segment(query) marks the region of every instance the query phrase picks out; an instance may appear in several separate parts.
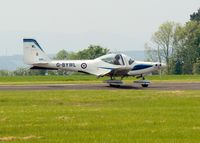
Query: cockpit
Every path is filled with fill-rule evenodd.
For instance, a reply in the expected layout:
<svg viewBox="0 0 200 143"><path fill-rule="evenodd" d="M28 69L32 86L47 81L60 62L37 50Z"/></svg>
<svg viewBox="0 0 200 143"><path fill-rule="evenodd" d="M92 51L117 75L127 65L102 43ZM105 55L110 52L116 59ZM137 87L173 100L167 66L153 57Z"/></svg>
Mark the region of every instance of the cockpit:
<svg viewBox="0 0 200 143"><path fill-rule="evenodd" d="M121 54L107 54L109 55L105 55L99 58L101 59L101 60L107 63L115 65L125 65L126 60L128 64L131 65L134 63L134 60L131 58L125 55Z"/></svg>
<svg viewBox="0 0 200 143"><path fill-rule="evenodd" d="M131 58L130 57L128 61L129 65L132 65L134 62L135 61Z"/></svg>
<svg viewBox="0 0 200 143"><path fill-rule="evenodd" d="M117 65L125 65L123 58L121 54L110 54L100 57L101 60L107 63Z"/></svg>

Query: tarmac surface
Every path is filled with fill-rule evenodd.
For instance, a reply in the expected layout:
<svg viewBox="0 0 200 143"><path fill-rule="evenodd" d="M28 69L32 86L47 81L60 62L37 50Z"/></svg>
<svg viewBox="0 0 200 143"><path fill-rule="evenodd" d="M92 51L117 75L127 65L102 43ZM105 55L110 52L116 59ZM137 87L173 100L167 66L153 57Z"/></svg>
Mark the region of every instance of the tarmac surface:
<svg viewBox="0 0 200 143"><path fill-rule="evenodd" d="M142 85L136 83L127 85L123 85L119 87L111 87L108 85L104 83L100 84L59 84L33 85L0 85L0 91L5 90L5 91L24 90L200 90L200 82L165 82L161 83L152 83L146 88L140 86Z"/></svg>

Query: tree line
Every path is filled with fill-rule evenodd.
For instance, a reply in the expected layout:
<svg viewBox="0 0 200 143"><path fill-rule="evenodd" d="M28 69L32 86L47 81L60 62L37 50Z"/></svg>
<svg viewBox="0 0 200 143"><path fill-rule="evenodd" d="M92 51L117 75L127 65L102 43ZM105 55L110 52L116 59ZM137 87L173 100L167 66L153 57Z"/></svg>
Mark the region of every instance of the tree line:
<svg viewBox="0 0 200 143"><path fill-rule="evenodd" d="M95 45L90 45L89 47L80 51L76 52L68 52L65 50L64 49L58 52L54 58L54 59L59 60L73 60L88 59L88 60L90 59L94 59L101 56L106 54L109 53L110 50L107 48L101 47L103 46Z"/></svg>
<svg viewBox="0 0 200 143"><path fill-rule="evenodd" d="M190 15L190 20L183 25L179 23L173 22L167 22L163 23L153 35L150 41L151 42L146 43L145 46L145 50L148 62L149 61L157 61L166 63L168 65L165 71L166 74L199 74L200 72L200 9L199 7L198 11Z"/></svg>

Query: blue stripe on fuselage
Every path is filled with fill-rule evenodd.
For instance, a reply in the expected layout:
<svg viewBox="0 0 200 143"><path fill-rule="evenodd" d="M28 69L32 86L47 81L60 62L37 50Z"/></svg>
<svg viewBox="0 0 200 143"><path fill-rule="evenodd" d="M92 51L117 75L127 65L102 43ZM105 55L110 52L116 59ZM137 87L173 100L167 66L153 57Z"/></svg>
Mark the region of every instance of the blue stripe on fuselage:
<svg viewBox="0 0 200 143"><path fill-rule="evenodd" d="M154 65L144 64L140 64L135 66L134 66L132 70L140 70L152 67Z"/></svg>

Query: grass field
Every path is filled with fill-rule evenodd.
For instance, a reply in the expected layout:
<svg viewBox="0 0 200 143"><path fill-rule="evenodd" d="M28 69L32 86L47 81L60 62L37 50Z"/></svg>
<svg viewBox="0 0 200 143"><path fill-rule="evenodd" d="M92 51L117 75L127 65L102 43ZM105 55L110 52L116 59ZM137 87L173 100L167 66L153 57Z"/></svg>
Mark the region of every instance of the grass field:
<svg viewBox="0 0 200 143"><path fill-rule="evenodd" d="M78 83L85 83L89 84L98 83L103 83L101 82L110 78L108 77L98 78L98 80L95 76L89 75L82 74L84 75L78 74L80 75L59 76L17 76L11 77L13 76L7 77L0 77L0 85L7 84L15 85L22 84L59 84ZM200 82L200 75L165 75L161 76L156 75L152 76L147 76L146 79L155 82ZM133 80L139 80L133 77L127 77L129 78L124 78L125 82L133 82Z"/></svg>
<svg viewBox="0 0 200 143"><path fill-rule="evenodd" d="M34 143L38 142L47 143L136 143L196 143L200 142L200 91L133 91L118 90L116 91L88 91L83 91L6 91L0 91L0 142L19 143L24 142Z"/></svg>

